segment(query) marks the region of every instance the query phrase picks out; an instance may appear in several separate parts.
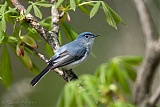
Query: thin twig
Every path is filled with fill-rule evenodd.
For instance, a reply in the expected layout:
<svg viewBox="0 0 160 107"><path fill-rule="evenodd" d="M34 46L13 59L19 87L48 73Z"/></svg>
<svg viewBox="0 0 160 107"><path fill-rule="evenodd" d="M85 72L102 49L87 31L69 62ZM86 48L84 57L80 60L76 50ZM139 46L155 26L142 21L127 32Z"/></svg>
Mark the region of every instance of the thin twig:
<svg viewBox="0 0 160 107"><path fill-rule="evenodd" d="M57 9L54 8L54 5L53 5L51 9L52 23L52 30L50 31L48 31L41 26L34 16L30 14L30 13L26 15L25 14L26 13L26 9L22 6L18 0L9 0L12 2L13 6L15 6L17 8L21 15L25 15L26 16L25 17L25 19L31 27L35 28L38 33L44 38L47 43L48 41L48 43L54 52L55 52L59 49L60 45L58 40L59 24L59 20L60 16ZM75 73L71 70L65 71L63 71L57 68L53 70L55 71L55 72L61 76L64 80L69 81L73 80L78 78ZM34 49L30 49L36 54L43 60L47 63L48 61L44 56ZM56 4L56 0L51 0L52 3L55 4Z"/></svg>
<svg viewBox="0 0 160 107"><path fill-rule="evenodd" d="M53 38L52 33L49 32L42 26L40 24L36 19L34 16L29 13L26 15L25 14L26 12L26 10L24 6L20 4L21 3L17 0L11 0L12 4L17 8L21 15L25 15L25 17L25 21L27 21L30 26L36 29L37 32L44 38L47 43L48 41L48 43L51 47L53 50L53 51L57 51L55 49L56 46L54 45L56 45L54 41L54 36Z"/></svg>
<svg viewBox="0 0 160 107"><path fill-rule="evenodd" d="M47 65L49 61L49 60L45 58L46 57L42 54L38 52L38 51L31 47L27 45L24 46L26 47L36 54L39 58L43 60Z"/></svg>

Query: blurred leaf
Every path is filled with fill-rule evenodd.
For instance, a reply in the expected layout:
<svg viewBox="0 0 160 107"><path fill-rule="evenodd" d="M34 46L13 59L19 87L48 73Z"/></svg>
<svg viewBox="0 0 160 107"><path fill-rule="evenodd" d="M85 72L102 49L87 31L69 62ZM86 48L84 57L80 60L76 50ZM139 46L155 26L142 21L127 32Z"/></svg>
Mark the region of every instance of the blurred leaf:
<svg viewBox="0 0 160 107"><path fill-rule="evenodd" d="M88 95L88 92L87 94L84 90L81 94L83 99L84 99L84 100L86 104L84 105L87 105L89 107L97 107L96 103L93 102L91 96Z"/></svg>
<svg viewBox="0 0 160 107"><path fill-rule="evenodd" d="M85 7L85 5L81 6L79 6L79 9L84 13L88 15L90 14L90 10L89 12L88 8Z"/></svg>
<svg viewBox="0 0 160 107"><path fill-rule="evenodd" d="M126 63L132 65L138 65L142 62L143 58L139 56L125 56L121 57L118 57Z"/></svg>
<svg viewBox="0 0 160 107"><path fill-rule="evenodd" d="M26 67L32 71L33 69L32 61L31 60L27 52L25 51L24 50L24 55L20 57L22 58L23 62L26 66Z"/></svg>
<svg viewBox="0 0 160 107"><path fill-rule="evenodd" d="M2 79L2 83L8 88L9 88L12 81L12 71L11 73L12 70L10 58L9 53L7 49L6 45L3 45L2 47L2 51L0 59L0 76Z"/></svg>
<svg viewBox="0 0 160 107"><path fill-rule="evenodd" d="M20 26L16 27L13 31L12 37L13 36L16 37L14 36L19 36L20 31L21 33L22 27L23 26Z"/></svg>
<svg viewBox="0 0 160 107"><path fill-rule="evenodd" d="M75 0L70 0L70 6L72 10L73 8L74 12L76 8L76 4Z"/></svg>
<svg viewBox="0 0 160 107"><path fill-rule="evenodd" d="M107 79L106 81L107 78L106 77L107 67L106 69L107 65L108 64L102 64L97 68L95 76L96 75L99 79L102 84L106 83Z"/></svg>
<svg viewBox="0 0 160 107"><path fill-rule="evenodd" d="M18 42L18 38L11 36L8 37L8 42Z"/></svg>
<svg viewBox="0 0 160 107"><path fill-rule="evenodd" d="M18 8L9 8L9 10L4 13L7 14L12 12L16 12L16 9Z"/></svg>
<svg viewBox="0 0 160 107"><path fill-rule="evenodd" d="M61 27L63 30L65 34L65 36L69 39L67 40L73 41L76 37L78 34L74 29L73 31L73 29L69 24L65 22L61 22Z"/></svg>
<svg viewBox="0 0 160 107"><path fill-rule="evenodd" d="M22 57L24 56L17 56L17 57L27 69L31 70L32 72L37 74L41 71L40 70L36 65L35 63L31 61L30 56L29 58L27 51L28 53L27 49L25 52L24 50L24 55L26 56ZM16 50L13 44L10 44L10 47L15 54L16 54ZM36 63L37 63L37 62L36 61Z"/></svg>
<svg viewBox="0 0 160 107"><path fill-rule="evenodd" d="M0 26L3 32L7 31L6 30L6 21L4 16L2 16L2 18L0 22Z"/></svg>
<svg viewBox="0 0 160 107"><path fill-rule="evenodd" d="M29 6L28 7L26 11L25 15L29 14L32 9L33 6L31 5Z"/></svg>
<svg viewBox="0 0 160 107"><path fill-rule="evenodd" d="M126 77L126 72L121 70L121 68L119 68L119 65L115 65L115 76L118 82L125 93L130 93L131 92L129 84L126 78L127 76Z"/></svg>
<svg viewBox="0 0 160 107"><path fill-rule="evenodd" d="M1 16L4 12L5 13L6 8L7 6L7 2L5 0L5 3L1 6L0 11Z"/></svg>
<svg viewBox="0 0 160 107"><path fill-rule="evenodd" d="M58 1L55 6L55 10L56 9L62 4L64 0L58 0Z"/></svg>
<svg viewBox="0 0 160 107"><path fill-rule="evenodd" d="M52 6L52 4L50 4L42 2L36 2L33 4L40 6L47 8Z"/></svg>
<svg viewBox="0 0 160 107"><path fill-rule="evenodd" d="M42 14L38 7L36 5L32 5L33 7L35 16L41 19L42 19Z"/></svg>
<svg viewBox="0 0 160 107"><path fill-rule="evenodd" d="M48 43L46 41L45 45L45 49L47 53L49 56L50 57L54 56L52 55L54 54L52 49Z"/></svg>
<svg viewBox="0 0 160 107"><path fill-rule="evenodd" d="M0 45L2 43L5 37L3 32L4 31L0 30Z"/></svg>
<svg viewBox="0 0 160 107"><path fill-rule="evenodd" d="M34 48L38 48L37 44L36 43L33 38L30 37L26 35L24 36L20 36L21 40L29 46L33 47Z"/></svg>
<svg viewBox="0 0 160 107"><path fill-rule="evenodd" d="M106 16L106 20L108 23L110 25L117 29L117 24L120 23L124 24L124 23L120 16L113 10L104 2L101 2L102 4L103 9Z"/></svg>
<svg viewBox="0 0 160 107"><path fill-rule="evenodd" d="M100 1L96 3L90 12L90 17L91 19L94 15L95 17L95 15L98 11L100 7L101 2Z"/></svg>
<svg viewBox="0 0 160 107"><path fill-rule="evenodd" d="M123 65L126 73L128 74L129 79L132 79L130 80L135 81L136 77L137 74L135 69L129 65L125 63Z"/></svg>
<svg viewBox="0 0 160 107"><path fill-rule="evenodd" d="M116 101L110 105L108 106L111 107L136 107L134 105L127 103L129 102L121 101Z"/></svg>
<svg viewBox="0 0 160 107"><path fill-rule="evenodd" d="M62 36L61 31L59 31L58 35L58 39L61 46L62 44Z"/></svg>

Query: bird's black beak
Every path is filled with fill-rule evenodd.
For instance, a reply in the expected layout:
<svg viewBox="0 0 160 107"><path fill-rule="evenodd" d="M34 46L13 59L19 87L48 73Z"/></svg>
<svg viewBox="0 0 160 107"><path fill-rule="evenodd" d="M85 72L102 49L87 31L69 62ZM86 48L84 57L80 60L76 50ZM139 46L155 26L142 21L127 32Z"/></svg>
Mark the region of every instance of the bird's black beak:
<svg viewBox="0 0 160 107"><path fill-rule="evenodd" d="M100 34L95 34L97 35L93 35L94 38L100 36Z"/></svg>

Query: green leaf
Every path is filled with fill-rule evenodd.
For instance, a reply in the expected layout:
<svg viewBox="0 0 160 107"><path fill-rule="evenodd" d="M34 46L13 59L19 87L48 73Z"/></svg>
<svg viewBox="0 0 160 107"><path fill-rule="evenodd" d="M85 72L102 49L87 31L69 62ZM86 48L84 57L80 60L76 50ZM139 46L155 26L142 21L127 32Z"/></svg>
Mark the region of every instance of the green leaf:
<svg viewBox="0 0 160 107"><path fill-rule="evenodd" d="M91 97L92 96L87 95L89 94L84 91L81 93L82 97L86 103L88 107L97 107L96 104L97 103L94 103Z"/></svg>
<svg viewBox="0 0 160 107"><path fill-rule="evenodd" d="M90 14L90 11L87 9L89 8L87 8L83 5L78 7L80 8L79 9L84 13L88 15Z"/></svg>
<svg viewBox="0 0 160 107"><path fill-rule="evenodd" d="M130 93L131 91L129 85L129 84L126 78L127 76L126 77L126 72L121 70L120 66L119 65L115 65L115 76L118 82L122 88L122 90L126 93Z"/></svg>
<svg viewBox="0 0 160 107"><path fill-rule="evenodd" d="M49 56L50 57L54 56L53 55L53 51L49 44L46 42L45 45L45 49L47 53Z"/></svg>
<svg viewBox="0 0 160 107"><path fill-rule="evenodd" d="M42 19L42 14L38 7L36 5L32 5L33 7L35 16L41 19Z"/></svg>
<svg viewBox="0 0 160 107"><path fill-rule="evenodd" d="M33 6L31 4L27 9L25 15L29 14Z"/></svg>
<svg viewBox="0 0 160 107"><path fill-rule="evenodd" d="M138 65L142 62L143 58L140 56L125 56L121 57L117 57L119 58L125 62L126 63L132 65Z"/></svg>
<svg viewBox="0 0 160 107"><path fill-rule="evenodd" d="M61 31L59 31L58 35L58 39L61 46L62 44L62 39L63 41Z"/></svg>
<svg viewBox="0 0 160 107"><path fill-rule="evenodd" d="M74 12L76 8L76 4L75 0L70 0L70 6L72 10L73 8Z"/></svg>
<svg viewBox="0 0 160 107"><path fill-rule="evenodd" d="M137 74L135 69L128 64L124 63L123 65L126 73L128 74L129 79L132 79L130 80L135 81Z"/></svg>
<svg viewBox="0 0 160 107"><path fill-rule="evenodd" d="M12 71L11 64L9 53L7 49L6 45L3 45L2 47L2 51L0 59L0 76L2 79L2 83L8 88L9 88L12 81L12 74L11 69Z"/></svg>
<svg viewBox="0 0 160 107"><path fill-rule="evenodd" d="M21 57L23 61L24 65L26 65L26 66L29 70L33 70L33 65L31 60L27 52L25 51L24 50L24 55L22 56Z"/></svg>
<svg viewBox="0 0 160 107"><path fill-rule="evenodd" d="M4 14L7 6L7 2L5 0L5 3L1 6L0 10L0 14Z"/></svg>
<svg viewBox="0 0 160 107"><path fill-rule="evenodd" d="M7 31L6 30L6 23L5 18L6 17L2 16L2 20L0 21L0 25L3 32Z"/></svg>
<svg viewBox="0 0 160 107"><path fill-rule="evenodd" d="M56 9L62 4L64 0L58 0L58 1L55 6L55 10Z"/></svg>
<svg viewBox="0 0 160 107"><path fill-rule="evenodd" d="M14 28L12 36L15 36L13 37L18 36L19 36L20 33L22 29L22 26L17 26L19 27Z"/></svg>
<svg viewBox="0 0 160 107"><path fill-rule="evenodd" d="M4 13L7 14L12 12L16 12L16 9L18 8L10 8L9 10Z"/></svg>
<svg viewBox="0 0 160 107"><path fill-rule="evenodd" d="M90 12L90 17L91 19L94 15L95 17L95 15L98 11L100 7L101 2L100 1L96 3Z"/></svg>
<svg viewBox="0 0 160 107"><path fill-rule="evenodd" d="M47 8L52 6L52 4L49 4L41 2L38 2L34 4L40 6Z"/></svg>
<svg viewBox="0 0 160 107"><path fill-rule="evenodd" d="M66 37L71 41L72 41L77 37L78 33L74 30L73 29L68 23L64 22L63 23L62 21L61 26L64 32Z"/></svg>
<svg viewBox="0 0 160 107"><path fill-rule="evenodd" d="M20 36L21 40L28 45L34 48L38 48L37 44L36 43L33 38L30 37L26 35L24 36Z"/></svg>
<svg viewBox="0 0 160 107"><path fill-rule="evenodd" d="M120 16L105 3L106 2L101 1L104 12L106 16L106 20L108 23L110 25L117 29L117 24L120 23L124 24L124 23Z"/></svg>
<svg viewBox="0 0 160 107"><path fill-rule="evenodd" d="M0 32L0 44L3 42L4 38L5 38L4 33L1 29Z"/></svg>

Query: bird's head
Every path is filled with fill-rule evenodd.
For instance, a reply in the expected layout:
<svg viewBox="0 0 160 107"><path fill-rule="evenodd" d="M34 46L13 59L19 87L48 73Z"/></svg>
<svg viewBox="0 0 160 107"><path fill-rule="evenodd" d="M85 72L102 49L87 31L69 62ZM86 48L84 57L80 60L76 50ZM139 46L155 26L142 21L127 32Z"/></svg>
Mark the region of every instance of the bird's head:
<svg viewBox="0 0 160 107"><path fill-rule="evenodd" d="M84 32L80 34L79 35L76 39L76 41L78 41L84 44L85 45L93 45L95 37L99 36L100 35L95 35L90 32Z"/></svg>

